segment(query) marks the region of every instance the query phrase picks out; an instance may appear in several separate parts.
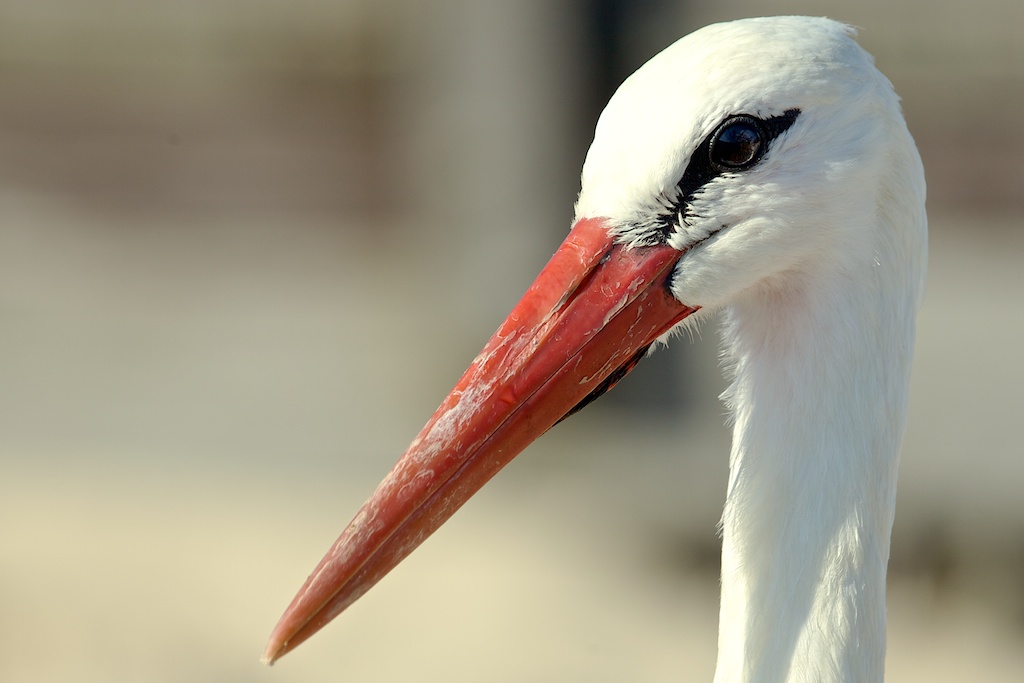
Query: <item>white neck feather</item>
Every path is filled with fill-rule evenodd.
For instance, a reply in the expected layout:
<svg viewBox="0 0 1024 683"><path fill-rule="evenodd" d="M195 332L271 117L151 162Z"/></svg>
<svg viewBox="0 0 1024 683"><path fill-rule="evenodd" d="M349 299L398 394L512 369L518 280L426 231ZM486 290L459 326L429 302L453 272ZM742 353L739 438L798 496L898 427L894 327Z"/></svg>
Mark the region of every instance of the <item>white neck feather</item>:
<svg viewBox="0 0 1024 683"><path fill-rule="evenodd" d="M727 500L723 518L722 602L716 683L761 682L877 682L883 679L885 648L885 580L894 510L898 454L904 429L916 313L924 279L926 232L923 204L923 178L910 172L913 187L891 186L891 195L882 190L874 225L865 226L863 249L815 269L785 274L747 294L725 311L725 352L734 365L735 379L725 399L734 412L735 425Z"/></svg>

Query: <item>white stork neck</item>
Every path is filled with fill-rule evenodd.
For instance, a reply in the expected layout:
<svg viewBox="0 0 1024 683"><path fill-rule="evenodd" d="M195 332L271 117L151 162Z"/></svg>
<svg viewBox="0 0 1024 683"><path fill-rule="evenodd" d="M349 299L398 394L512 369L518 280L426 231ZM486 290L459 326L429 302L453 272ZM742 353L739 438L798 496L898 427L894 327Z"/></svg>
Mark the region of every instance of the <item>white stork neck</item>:
<svg viewBox="0 0 1024 683"><path fill-rule="evenodd" d="M881 681L885 669L885 580L894 510L898 454L904 427L917 302L922 272L907 272L904 246L869 244L859 264L854 257L843 266L790 276L778 288L767 284L726 310L725 346L735 365L735 380L727 395L735 420L727 501L723 518L722 602L716 683ZM910 245L923 253L924 243ZM893 234L879 229L873 235Z"/></svg>

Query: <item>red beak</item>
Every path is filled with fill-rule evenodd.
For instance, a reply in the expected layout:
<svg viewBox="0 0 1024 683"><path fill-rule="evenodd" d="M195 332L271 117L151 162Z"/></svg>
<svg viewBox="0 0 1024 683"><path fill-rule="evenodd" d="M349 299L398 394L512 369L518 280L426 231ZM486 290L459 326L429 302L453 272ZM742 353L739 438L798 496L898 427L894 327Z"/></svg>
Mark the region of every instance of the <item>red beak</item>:
<svg viewBox="0 0 1024 683"><path fill-rule="evenodd" d="M669 278L682 253L666 245L631 247L615 244L606 223L599 219L579 220L542 272L391 471L327 553L290 604L271 635L263 660L270 664L314 634L369 589L439 527L508 462L553 425L611 387L638 362L652 342L697 309L680 304L669 292Z"/></svg>

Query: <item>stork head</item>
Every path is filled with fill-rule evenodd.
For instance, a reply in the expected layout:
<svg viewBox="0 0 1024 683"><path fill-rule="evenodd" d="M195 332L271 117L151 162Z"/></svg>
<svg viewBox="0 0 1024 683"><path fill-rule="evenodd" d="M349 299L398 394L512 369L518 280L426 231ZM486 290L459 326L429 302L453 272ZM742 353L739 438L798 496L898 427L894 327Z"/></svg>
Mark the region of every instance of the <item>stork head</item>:
<svg viewBox="0 0 1024 683"><path fill-rule="evenodd" d="M577 217L602 217L618 240L637 246L665 243L682 253L670 283L674 296L682 302L709 310L732 302L738 295L785 272L842 266L837 260L871 258L879 246L865 231L887 190L904 197L911 206L924 207L924 181L916 149L905 125L895 93L870 56L854 41L852 28L824 18L769 17L711 25L685 37L657 55L623 83L604 110L583 169Z"/></svg>
<svg viewBox="0 0 1024 683"><path fill-rule="evenodd" d="M366 502L306 582L273 632L265 657L270 663L318 630L377 582L536 437L610 388L642 358L650 345L697 310L718 308L787 272L841 266L849 259L872 258L879 245L862 235L887 188L880 179L893 174L913 177L915 153L890 85L843 25L824 19L781 17L713 25L684 38L651 60L622 85L601 117L583 171L575 224L569 236L372 497ZM908 189L923 201L923 178Z"/></svg>

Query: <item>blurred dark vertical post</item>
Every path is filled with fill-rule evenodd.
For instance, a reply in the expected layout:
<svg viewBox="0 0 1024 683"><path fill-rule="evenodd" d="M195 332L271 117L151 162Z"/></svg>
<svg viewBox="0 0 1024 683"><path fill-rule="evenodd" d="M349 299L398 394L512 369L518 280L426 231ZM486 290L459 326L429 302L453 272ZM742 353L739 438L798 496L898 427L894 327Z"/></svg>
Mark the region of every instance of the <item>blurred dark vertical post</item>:
<svg viewBox="0 0 1024 683"><path fill-rule="evenodd" d="M664 18L678 9L679 3L670 3L662 0L582 0L580 4L586 54L581 62L585 71L585 103L579 107L580 121L575 128L576 144L582 151L578 158L583 159L592 137L594 126L605 105L621 83L647 60L667 45L651 39L647 30L657 18ZM687 403L687 388L682 380L689 355L685 348L675 348L672 353L656 353L647 358L620 385L603 400L609 405L654 418L678 418ZM684 28L680 25L674 37L681 37Z"/></svg>

